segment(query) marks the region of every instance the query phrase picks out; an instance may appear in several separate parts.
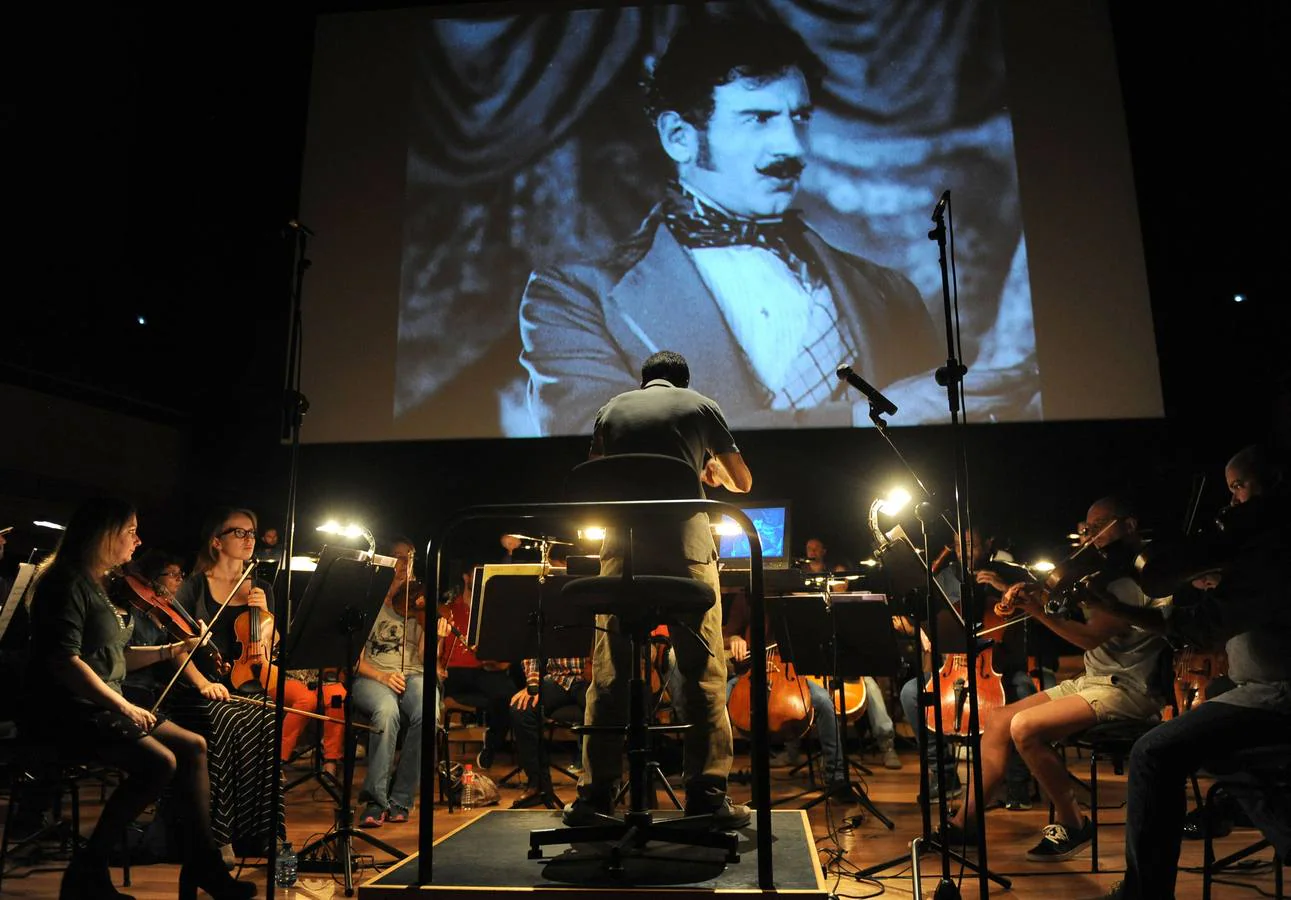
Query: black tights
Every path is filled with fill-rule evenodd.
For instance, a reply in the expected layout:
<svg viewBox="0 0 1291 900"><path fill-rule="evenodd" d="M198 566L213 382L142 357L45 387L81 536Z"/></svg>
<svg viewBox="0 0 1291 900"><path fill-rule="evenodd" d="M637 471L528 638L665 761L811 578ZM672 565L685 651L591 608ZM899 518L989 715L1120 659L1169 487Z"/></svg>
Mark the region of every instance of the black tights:
<svg viewBox="0 0 1291 900"><path fill-rule="evenodd" d="M172 777L177 777L177 808L185 810L186 823L179 829L185 841L185 859L195 859L214 848L210 825L210 786L207 762L207 744L202 736L166 721L159 724L150 735L132 743L114 745L100 750L100 756L104 761L122 770L126 777L108 799L87 845L87 854L92 858L105 860L114 842L121 838L125 830L161 792Z"/></svg>

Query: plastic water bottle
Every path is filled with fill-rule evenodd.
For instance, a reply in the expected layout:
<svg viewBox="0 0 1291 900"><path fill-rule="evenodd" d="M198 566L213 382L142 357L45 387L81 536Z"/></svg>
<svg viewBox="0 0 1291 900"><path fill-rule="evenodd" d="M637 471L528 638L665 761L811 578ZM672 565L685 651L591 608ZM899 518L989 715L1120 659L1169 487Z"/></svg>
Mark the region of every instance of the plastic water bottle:
<svg viewBox="0 0 1291 900"><path fill-rule="evenodd" d="M476 801L475 792L473 764L467 763L464 767L463 773L461 779L461 807L464 811L473 809Z"/></svg>
<svg viewBox="0 0 1291 900"><path fill-rule="evenodd" d="M275 885L279 887L291 887L297 884L298 868L298 858L290 842L284 842L277 856L275 874Z"/></svg>

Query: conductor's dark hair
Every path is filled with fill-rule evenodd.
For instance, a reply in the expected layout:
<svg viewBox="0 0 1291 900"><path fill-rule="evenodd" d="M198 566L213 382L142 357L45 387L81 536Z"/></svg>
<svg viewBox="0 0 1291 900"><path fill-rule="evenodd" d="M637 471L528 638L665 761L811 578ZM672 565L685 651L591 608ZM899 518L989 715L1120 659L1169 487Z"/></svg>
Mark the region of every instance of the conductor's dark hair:
<svg viewBox="0 0 1291 900"><path fill-rule="evenodd" d="M656 352L646 359L642 366L641 374L643 386L650 381L662 378L677 387L684 388L689 386L690 376L688 364L684 357L678 353L664 350Z"/></svg>
<svg viewBox="0 0 1291 900"><path fill-rule="evenodd" d="M715 107L714 88L743 78L764 81L774 80L795 68L803 73L812 96L817 95L825 70L824 65L795 31L779 23L748 16L697 18L679 28L646 80L646 111L652 125L664 111L674 111L698 129L706 127Z"/></svg>

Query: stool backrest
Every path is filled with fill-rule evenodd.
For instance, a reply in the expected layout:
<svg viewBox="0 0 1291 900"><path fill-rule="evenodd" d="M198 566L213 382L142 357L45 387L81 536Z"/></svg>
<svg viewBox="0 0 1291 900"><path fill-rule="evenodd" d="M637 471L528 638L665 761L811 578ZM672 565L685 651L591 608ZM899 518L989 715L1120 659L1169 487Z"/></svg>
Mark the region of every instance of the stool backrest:
<svg viewBox="0 0 1291 900"><path fill-rule="evenodd" d="M599 457L579 464L566 476L565 501L576 502L687 499L705 499L698 473L685 460L660 454L630 453Z"/></svg>

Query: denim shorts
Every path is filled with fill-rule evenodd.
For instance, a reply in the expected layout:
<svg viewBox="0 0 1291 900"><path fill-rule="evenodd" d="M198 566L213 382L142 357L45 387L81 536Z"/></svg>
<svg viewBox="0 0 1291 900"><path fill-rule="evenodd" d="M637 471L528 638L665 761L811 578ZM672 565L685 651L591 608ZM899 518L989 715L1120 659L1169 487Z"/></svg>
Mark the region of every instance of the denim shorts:
<svg viewBox="0 0 1291 900"><path fill-rule="evenodd" d="M1147 719L1160 714L1163 703L1124 682L1118 683L1118 676L1100 676L1083 675L1064 681L1044 692L1053 700L1069 696L1079 696L1087 702L1093 710L1099 722L1127 719Z"/></svg>

